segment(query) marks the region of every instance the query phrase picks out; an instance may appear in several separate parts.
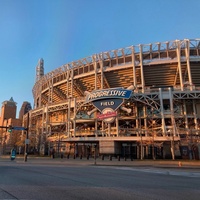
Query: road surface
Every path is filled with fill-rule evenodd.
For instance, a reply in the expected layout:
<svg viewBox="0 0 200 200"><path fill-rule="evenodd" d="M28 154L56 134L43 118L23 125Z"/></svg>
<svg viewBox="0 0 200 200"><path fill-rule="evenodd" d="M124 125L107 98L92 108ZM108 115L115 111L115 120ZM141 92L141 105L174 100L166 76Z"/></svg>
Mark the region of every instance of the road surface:
<svg viewBox="0 0 200 200"><path fill-rule="evenodd" d="M200 172L186 169L163 168L159 168L144 166L127 166L107 166L67 163L69 162L27 162L5 161L0 161L0 199L18 199L23 200L27 199L46 200L141 200L145 199L152 200L190 200L200 200Z"/></svg>

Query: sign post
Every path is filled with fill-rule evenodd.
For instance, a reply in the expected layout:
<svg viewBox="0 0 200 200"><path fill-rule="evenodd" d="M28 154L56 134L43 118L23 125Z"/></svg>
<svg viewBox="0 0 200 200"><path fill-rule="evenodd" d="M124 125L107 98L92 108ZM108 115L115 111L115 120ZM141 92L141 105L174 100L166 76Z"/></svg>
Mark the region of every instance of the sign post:
<svg viewBox="0 0 200 200"><path fill-rule="evenodd" d="M28 152L28 147L29 139L28 135L29 127L29 113L28 111L27 118L27 128L24 130L26 130L26 134L25 147L24 157L24 161L27 162Z"/></svg>

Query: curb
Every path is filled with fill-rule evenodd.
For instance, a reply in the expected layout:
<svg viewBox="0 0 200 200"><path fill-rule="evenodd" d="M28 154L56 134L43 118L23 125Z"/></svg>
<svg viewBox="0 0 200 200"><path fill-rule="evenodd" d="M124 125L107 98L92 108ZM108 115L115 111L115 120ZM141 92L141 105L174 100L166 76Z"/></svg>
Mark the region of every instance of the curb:
<svg viewBox="0 0 200 200"><path fill-rule="evenodd" d="M175 161L169 160L132 160L134 161L128 160L123 160L119 161L114 159L112 161L108 159L100 160L102 159L96 159L96 165L94 158L92 158L88 160L86 160L86 158L81 159L77 158L76 159L70 158L69 159L65 158L57 158L53 159L49 157L28 157L27 162L24 161L24 157L16 157L15 161L14 162L19 163L27 163L32 164L36 163L45 164L67 164L74 165L72 164L79 165L87 165L108 166L116 166L121 167L119 166L126 167L149 167L166 168L187 169L200 169L200 161L184 160L173 160ZM10 160L10 156L1 156L0 158L0 162L13 162Z"/></svg>

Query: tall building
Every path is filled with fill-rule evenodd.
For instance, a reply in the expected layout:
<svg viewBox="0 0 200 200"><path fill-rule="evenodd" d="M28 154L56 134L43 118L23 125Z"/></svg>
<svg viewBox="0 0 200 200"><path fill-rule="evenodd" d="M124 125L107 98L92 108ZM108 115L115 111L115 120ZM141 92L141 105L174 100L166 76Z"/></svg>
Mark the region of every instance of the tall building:
<svg viewBox="0 0 200 200"><path fill-rule="evenodd" d="M31 104L29 102L25 101L24 101L20 110L19 115L19 119L22 120L24 115L29 111L32 109Z"/></svg>
<svg viewBox="0 0 200 200"><path fill-rule="evenodd" d="M8 126L13 124L13 119L15 124L19 124L19 122L16 118L17 103L15 102L14 101L12 97L9 99L11 100L5 101L2 103L1 112L0 122L0 126ZM6 153L10 152L11 147L12 148L10 144L11 144L11 137L10 133L7 132L5 128L1 128L0 131L0 152L4 154L4 153L8 152ZM8 144L10 145L7 145Z"/></svg>
<svg viewBox="0 0 200 200"><path fill-rule="evenodd" d="M2 103L1 112L1 117L0 124L3 125L4 121L4 120L12 118L12 119L16 119L16 114L17 106L16 104L18 103L14 102L14 101L12 97L11 97L9 101L5 101Z"/></svg>

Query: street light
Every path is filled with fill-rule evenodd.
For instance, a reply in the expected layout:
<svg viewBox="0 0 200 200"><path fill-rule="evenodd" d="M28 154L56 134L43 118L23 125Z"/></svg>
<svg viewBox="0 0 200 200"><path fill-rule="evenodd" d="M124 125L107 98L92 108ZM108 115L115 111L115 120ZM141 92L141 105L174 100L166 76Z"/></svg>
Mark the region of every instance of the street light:
<svg viewBox="0 0 200 200"><path fill-rule="evenodd" d="M154 129L156 121L154 119L152 122L152 140L153 138L152 143L152 156L154 161L156 159L155 154L155 148L154 141L155 133Z"/></svg>
<svg viewBox="0 0 200 200"><path fill-rule="evenodd" d="M143 160L143 153L144 155L143 151L143 147L142 132L141 119L141 115L139 111L137 114L137 121L139 124L137 126L138 133L140 137L140 149L141 147L140 152L140 159Z"/></svg>
<svg viewBox="0 0 200 200"><path fill-rule="evenodd" d="M142 136L142 132L140 128L140 136L141 142L140 140L141 146L141 160L143 160L143 145Z"/></svg>
<svg viewBox="0 0 200 200"><path fill-rule="evenodd" d="M96 150L97 144L94 144L94 165L96 165Z"/></svg>
<svg viewBox="0 0 200 200"><path fill-rule="evenodd" d="M29 111L27 114L27 125L26 134L25 147L24 159L25 163L27 161L28 151L29 137L28 138L29 134Z"/></svg>

